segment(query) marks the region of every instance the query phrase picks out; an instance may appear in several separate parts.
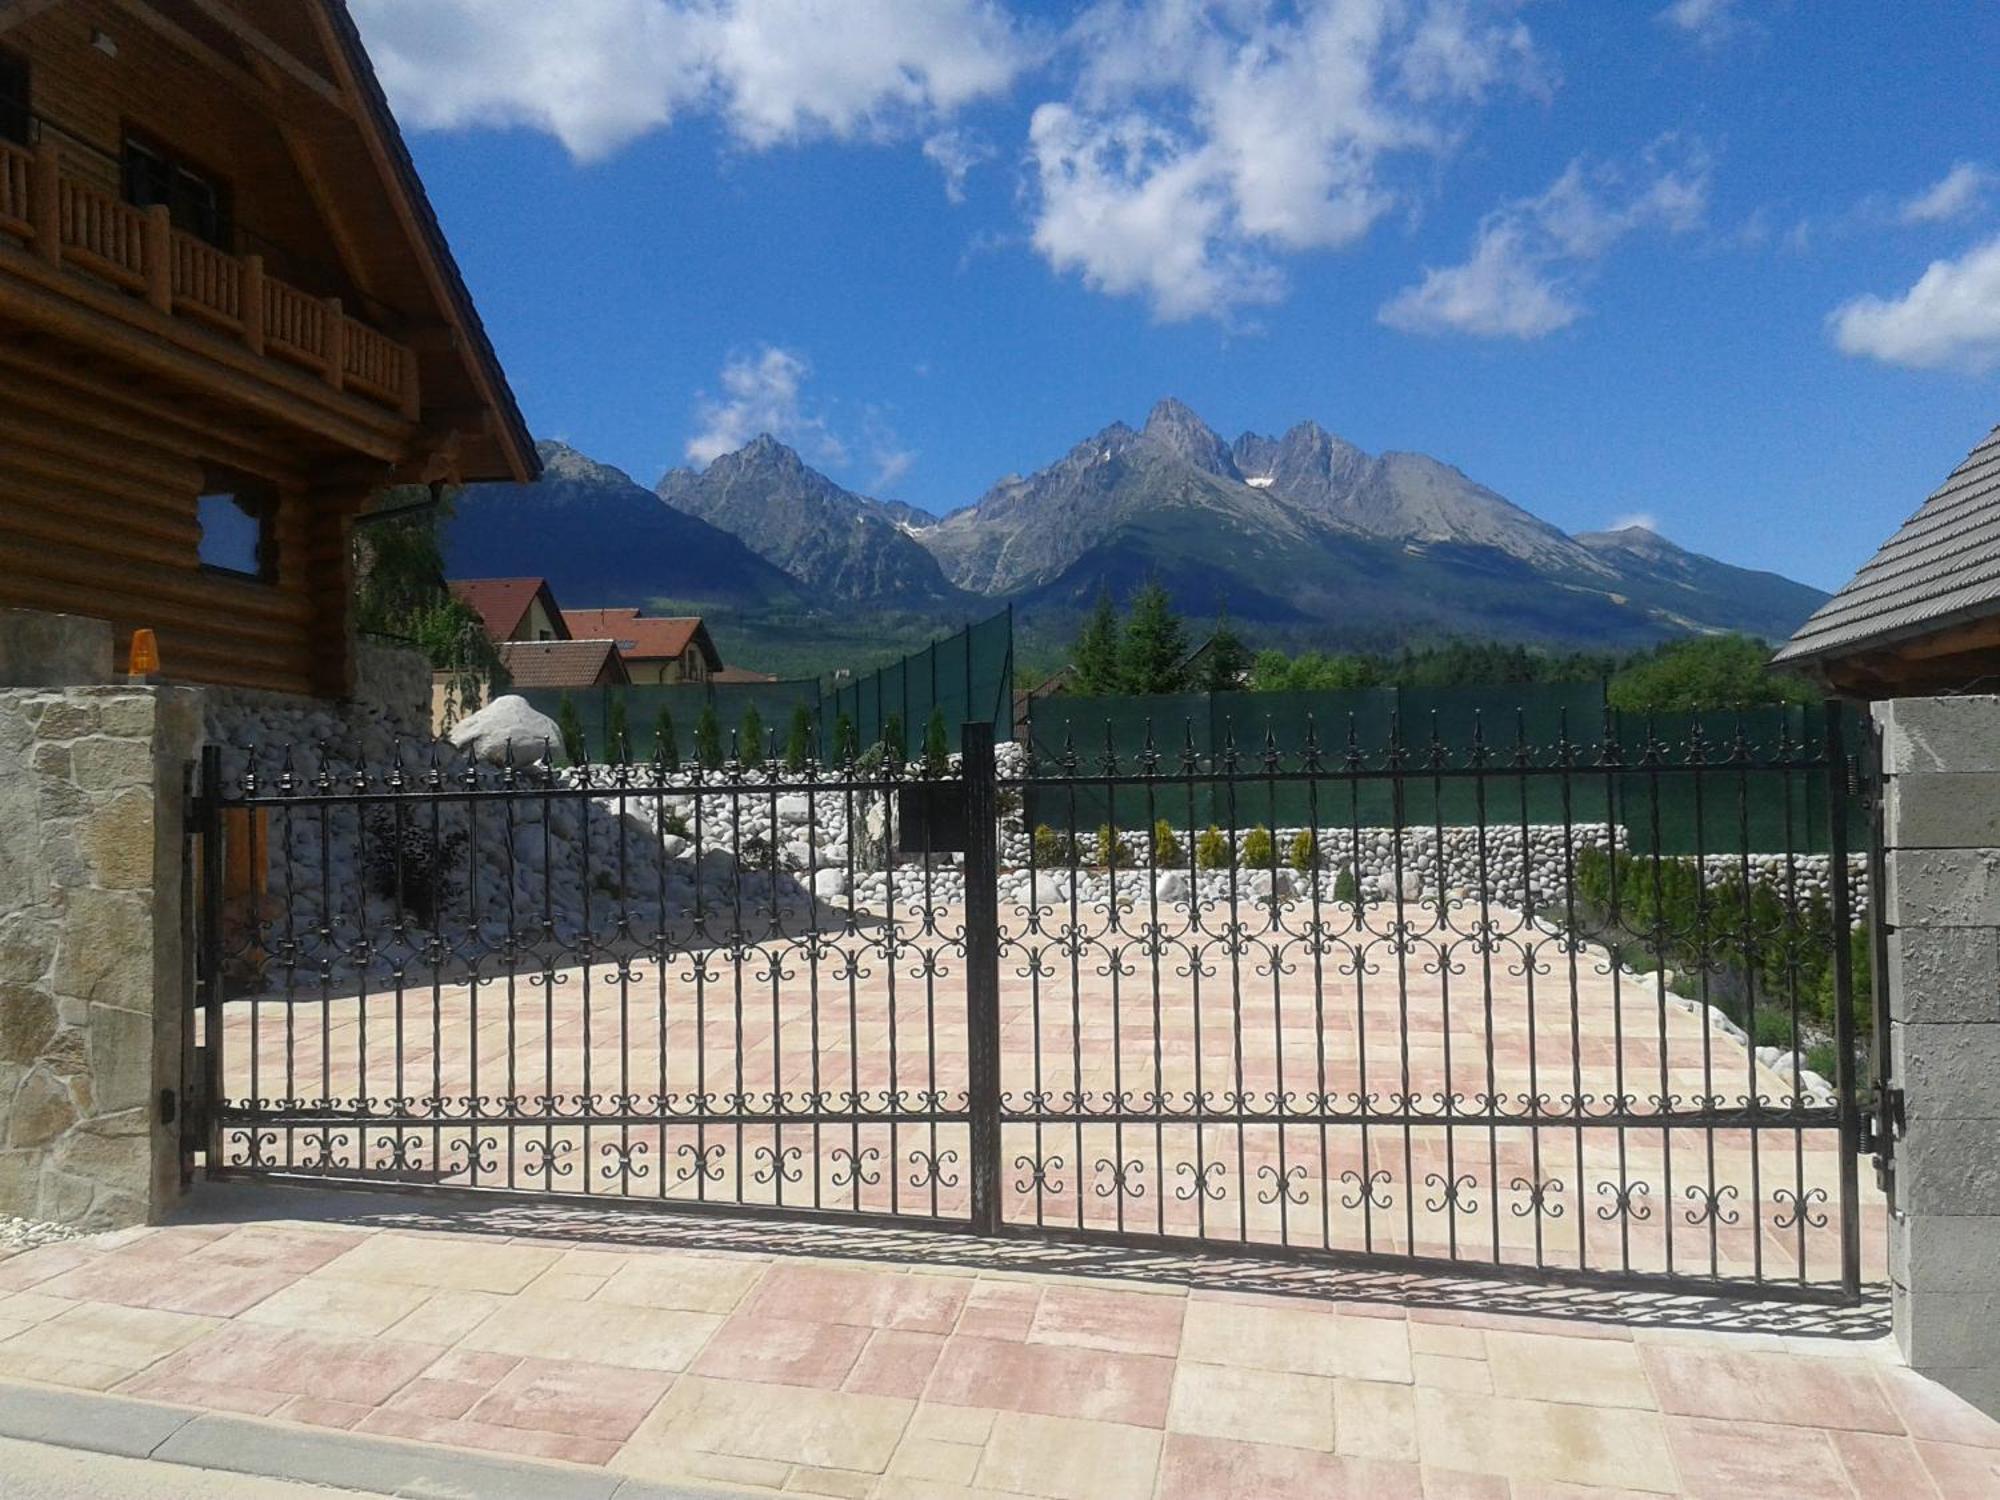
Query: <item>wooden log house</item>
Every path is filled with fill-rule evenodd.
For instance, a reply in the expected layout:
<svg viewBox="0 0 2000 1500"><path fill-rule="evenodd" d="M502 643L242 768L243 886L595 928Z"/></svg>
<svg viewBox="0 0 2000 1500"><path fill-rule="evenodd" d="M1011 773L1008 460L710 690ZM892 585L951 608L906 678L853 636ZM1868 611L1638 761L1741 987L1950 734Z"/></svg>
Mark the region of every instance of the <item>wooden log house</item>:
<svg viewBox="0 0 2000 1500"><path fill-rule="evenodd" d="M154 629L167 679L339 697L352 687L351 521L388 484L534 479L534 448L342 0L0 0L0 606L111 618L122 657L134 628Z"/></svg>

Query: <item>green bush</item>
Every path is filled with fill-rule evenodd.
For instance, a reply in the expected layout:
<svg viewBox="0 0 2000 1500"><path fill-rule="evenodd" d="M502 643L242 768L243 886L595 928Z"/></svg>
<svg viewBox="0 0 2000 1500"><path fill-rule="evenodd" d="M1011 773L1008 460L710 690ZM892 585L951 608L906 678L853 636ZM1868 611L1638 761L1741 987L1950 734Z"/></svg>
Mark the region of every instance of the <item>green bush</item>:
<svg viewBox="0 0 2000 1500"><path fill-rule="evenodd" d="M859 745L855 724L850 715L843 711L836 716L833 733L833 756L836 764L849 764L859 754Z"/></svg>
<svg viewBox="0 0 2000 1500"><path fill-rule="evenodd" d="M1352 865L1346 865L1341 868L1336 877L1332 892L1333 898L1336 902L1351 904L1359 902L1359 887Z"/></svg>
<svg viewBox="0 0 2000 1500"><path fill-rule="evenodd" d="M1067 866L1073 862L1074 852L1073 842L1068 835L1059 833L1045 825L1037 825L1032 836L1034 862L1037 866L1050 867Z"/></svg>
<svg viewBox="0 0 2000 1500"><path fill-rule="evenodd" d="M1108 868L1117 868L1129 862L1117 832L1108 822L1099 826L1095 846L1099 862Z"/></svg>
<svg viewBox="0 0 2000 1500"><path fill-rule="evenodd" d="M585 764L586 748L583 728L577 708L568 694L564 693L559 703L556 719L562 752L567 762L572 765Z"/></svg>
<svg viewBox="0 0 2000 1500"><path fill-rule="evenodd" d="M624 695L620 693L612 697L607 716L606 739L606 759L618 764L630 759L630 738L627 707Z"/></svg>
<svg viewBox="0 0 2000 1500"><path fill-rule="evenodd" d="M665 811L660 820L660 832L684 838L691 837L691 831L685 816L676 811Z"/></svg>
<svg viewBox="0 0 2000 1500"><path fill-rule="evenodd" d="M1319 852L1315 835L1312 830L1301 828L1290 843L1289 862L1292 869L1302 875L1309 875L1319 864Z"/></svg>
<svg viewBox="0 0 2000 1500"><path fill-rule="evenodd" d="M1273 864L1276 852L1273 838L1269 830L1259 825L1251 829L1244 837L1242 849L1243 864L1253 868L1267 868Z"/></svg>
<svg viewBox="0 0 2000 1500"><path fill-rule="evenodd" d="M740 727L738 739L738 757L744 766L757 767L765 762L765 730L759 709L753 704L746 709Z"/></svg>
<svg viewBox="0 0 2000 1500"><path fill-rule="evenodd" d="M950 752L948 728L942 708L934 708L926 725L924 749L924 761L927 768L935 772L943 770L947 764Z"/></svg>
<svg viewBox="0 0 2000 1500"><path fill-rule="evenodd" d="M678 766L681 760L674 722L670 711L664 704L660 709L654 725L654 755L657 760L669 767Z"/></svg>
<svg viewBox="0 0 2000 1500"><path fill-rule="evenodd" d="M697 758L701 766L711 770L721 767L724 757L721 728L713 701L705 703L696 727L695 741Z"/></svg>
<svg viewBox="0 0 2000 1500"><path fill-rule="evenodd" d="M907 759L907 739L903 720L900 714L890 714L883 724L880 742L885 748L889 758L900 767Z"/></svg>
<svg viewBox="0 0 2000 1500"><path fill-rule="evenodd" d="M1183 859L1183 851L1171 826L1164 818L1155 823L1151 836L1151 853L1155 868L1164 868L1178 865Z"/></svg>
<svg viewBox="0 0 2000 1500"><path fill-rule="evenodd" d="M803 702L795 705L791 718L783 763L788 771L797 772L803 770L812 758L813 726L811 712Z"/></svg>
<svg viewBox="0 0 2000 1500"><path fill-rule="evenodd" d="M1196 856L1199 869L1207 871L1217 871L1231 869L1234 863L1232 840L1218 828L1212 825L1198 836L1196 846Z"/></svg>

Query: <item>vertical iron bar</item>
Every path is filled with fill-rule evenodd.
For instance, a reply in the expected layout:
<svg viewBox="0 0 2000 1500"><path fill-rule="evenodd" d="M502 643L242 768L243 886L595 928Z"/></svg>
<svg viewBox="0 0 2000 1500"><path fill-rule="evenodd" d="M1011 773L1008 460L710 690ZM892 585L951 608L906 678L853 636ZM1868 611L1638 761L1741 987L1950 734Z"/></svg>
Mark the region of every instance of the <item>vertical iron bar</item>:
<svg viewBox="0 0 2000 1500"><path fill-rule="evenodd" d="M214 1176L222 1167L222 1064L225 990L224 959L222 935L223 909L222 889L224 868L222 798L221 747L210 743L201 750L199 820L201 843L201 908L198 971L203 1012L203 1044L200 1062L198 1109L190 1112L191 1122L197 1119L205 1141L207 1173Z"/></svg>
<svg viewBox="0 0 2000 1500"><path fill-rule="evenodd" d="M968 1039L968 1089L971 1214L973 1232L989 1236L999 1233L1001 1160L997 804L993 726L967 719L961 729L962 764L968 825L965 856L966 992Z"/></svg>
<svg viewBox="0 0 2000 1500"><path fill-rule="evenodd" d="M1844 745L1844 705L1836 701L1828 703L1825 734L1829 829L1829 867L1835 996L1836 1087L1839 1099L1842 1288L1851 1298L1859 1294L1861 1276L1858 1177L1859 1112L1856 1097L1854 1032L1852 1010L1852 976L1846 817L1848 768Z"/></svg>

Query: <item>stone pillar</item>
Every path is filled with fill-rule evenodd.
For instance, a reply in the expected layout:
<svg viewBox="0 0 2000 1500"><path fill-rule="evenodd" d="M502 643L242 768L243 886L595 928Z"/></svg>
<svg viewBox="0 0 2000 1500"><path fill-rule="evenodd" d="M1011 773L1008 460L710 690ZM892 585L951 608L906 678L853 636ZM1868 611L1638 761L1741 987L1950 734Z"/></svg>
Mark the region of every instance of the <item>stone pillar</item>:
<svg viewBox="0 0 2000 1500"><path fill-rule="evenodd" d="M190 976L183 832L186 780L200 741L199 695L186 689L144 686L82 686L57 688L0 688L0 1213L102 1229L155 1220L179 1192L178 1129L163 1119L162 1090L181 1094L181 1038Z"/></svg>
<svg viewBox="0 0 2000 1500"><path fill-rule="evenodd" d="M1896 1148L1890 1255L1896 1338L1911 1366L2000 1417L2000 696L1899 700L1877 705L1886 777L1885 808L1891 1085L1903 1090L1907 1128Z"/></svg>

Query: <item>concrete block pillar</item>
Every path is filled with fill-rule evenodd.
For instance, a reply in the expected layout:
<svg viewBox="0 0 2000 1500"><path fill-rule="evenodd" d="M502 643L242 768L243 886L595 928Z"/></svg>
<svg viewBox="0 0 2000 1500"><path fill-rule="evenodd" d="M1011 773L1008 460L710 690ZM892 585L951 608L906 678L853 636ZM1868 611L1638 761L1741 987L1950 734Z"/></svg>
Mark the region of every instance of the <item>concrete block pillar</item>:
<svg viewBox="0 0 2000 1500"><path fill-rule="evenodd" d="M165 1120L163 1090L180 1106L183 1019L190 975L183 831L186 779L200 741L199 696L183 688L106 685L58 687L0 687L0 1213L102 1230L156 1219L179 1192L178 1127Z"/></svg>
<svg viewBox="0 0 2000 1500"><path fill-rule="evenodd" d="M1890 1083L1903 1091L1906 1132L1896 1147L1890 1252L1895 1334L1911 1366L2000 1417L2000 696L1891 700L1874 710L1883 735L1888 942L1888 1012L1891 1024Z"/></svg>

